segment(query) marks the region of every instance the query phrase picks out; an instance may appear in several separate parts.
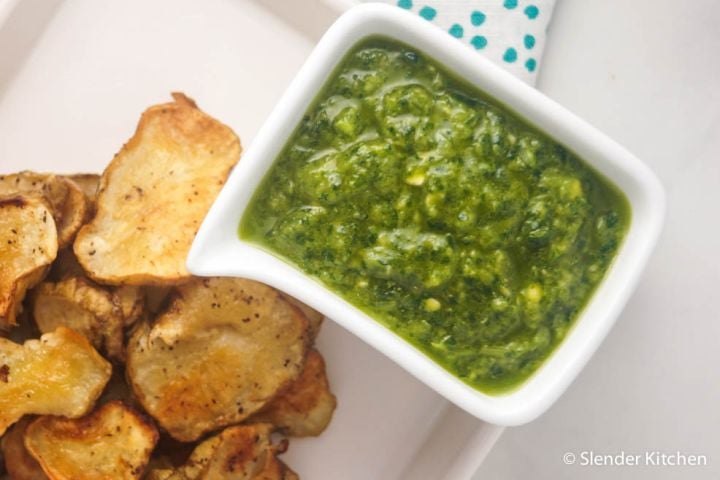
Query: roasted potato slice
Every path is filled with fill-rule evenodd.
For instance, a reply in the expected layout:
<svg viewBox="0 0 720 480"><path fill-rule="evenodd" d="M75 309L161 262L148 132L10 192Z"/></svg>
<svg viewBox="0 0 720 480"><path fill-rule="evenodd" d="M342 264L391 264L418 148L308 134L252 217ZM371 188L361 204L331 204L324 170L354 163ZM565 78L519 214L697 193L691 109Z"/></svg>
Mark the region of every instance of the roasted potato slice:
<svg viewBox="0 0 720 480"><path fill-rule="evenodd" d="M250 421L267 422L283 430L287 435L300 437L321 435L331 420L336 406L336 398L330 391L326 372L324 359L317 350L311 350L308 354L303 370L299 378L284 392L277 397L250 419Z"/></svg>
<svg viewBox="0 0 720 480"><path fill-rule="evenodd" d="M189 280L190 276L185 267L185 260L192 241L203 219L232 168L239 160L241 149L239 140L232 130L199 110L191 100L180 94L174 94L175 102L152 107L143 114L135 134L115 157L103 174L99 189L96 214L93 220L82 228L73 246L78 259L90 276L101 283L142 285L147 284L178 284Z"/></svg>
<svg viewBox="0 0 720 480"><path fill-rule="evenodd" d="M44 282L33 291L32 300L33 317L41 333L53 332L58 326L65 326L85 336L96 348L105 350L110 358L124 360L124 335L123 330L125 323L121 306L117 304L115 296L107 290L90 282L82 277L70 277L58 282Z"/></svg>
<svg viewBox="0 0 720 480"><path fill-rule="evenodd" d="M73 181L65 180L68 185L68 195L60 213L60 220L56 221L58 233L58 242L60 249L71 245L77 234L89 215L88 206L88 202L84 194Z"/></svg>
<svg viewBox="0 0 720 480"><path fill-rule="evenodd" d="M300 309L304 315L308 318L311 327L310 334L313 340L317 337L325 317L323 314L315 310L302 302L287 294L281 292L282 296L291 303Z"/></svg>
<svg viewBox="0 0 720 480"><path fill-rule="evenodd" d="M176 297L152 326L144 322L140 323L128 343L127 375L136 397L146 410L175 438L182 441L193 441L205 433L243 420L261 408L300 374L309 343L309 325L307 319L275 290L263 284L244 279L214 278L194 280L178 289Z"/></svg>
<svg viewBox="0 0 720 480"><path fill-rule="evenodd" d="M43 200L48 205L52 211L61 212L67 198L68 190L69 186L62 178L52 173L40 173L27 171L5 175L0 175L0 196L8 196L21 195Z"/></svg>
<svg viewBox="0 0 720 480"><path fill-rule="evenodd" d="M148 420L129 407L118 401L114 401L100 407L85 417L76 419L48 416L41 417L30 424L25 435L25 445L51 480L95 480L140 479L145 469L158 438L158 431Z"/></svg>
<svg viewBox="0 0 720 480"><path fill-rule="evenodd" d="M111 374L111 364L103 359L83 336L65 327L60 327L54 332L43 335L40 339L28 341L21 345L0 337L0 436L10 426L26 414L44 414L77 417L85 414L91 408L102 391Z"/></svg>
<svg viewBox="0 0 720 480"><path fill-rule="evenodd" d="M131 286L120 286L112 289L113 298L113 302L117 305L120 310L123 320L125 326L129 326L136 322L143 315L145 308L145 292L141 287Z"/></svg>
<svg viewBox="0 0 720 480"><path fill-rule="evenodd" d="M49 207L42 201L30 197L17 196L0 198L0 328L7 329L16 324L16 317L20 310L26 290L42 280L55 257L58 249L56 227Z"/></svg>
<svg viewBox="0 0 720 480"><path fill-rule="evenodd" d="M90 200L94 201L96 197L101 175L96 173L77 173L64 176L69 180L73 181Z"/></svg>
<svg viewBox="0 0 720 480"><path fill-rule="evenodd" d="M181 467L174 469L158 469L150 471L146 479L151 480L289 480L299 478L276 458L276 454L284 451L285 445L274 446L271 442L270 435L273 427L267 423L230 427L217 435L206 440L197 446L186 463Z"/></svg>
<svg viewBox="0 0 720 480"><path fill-rule="evenodd" d="M97 192L100 180L100 174L85 173L77 174L67 175L64 177L74 182L84 194L87 201L88 211L88 216L91 217L94 215L95 211Z"/></svg>
<svg viewBox="0 0 720 480"><path fill-rule="evenodd" d="M47 477L39 464L26 448L24 443L25 433L30 423L36 418L27 416L16 423L10 429L2 439L1 446L3 455L5 459L5 467L12 480L47 480Z"/></svg>
<svg viewBox="0 0 720 480"><path fill-rule="evenodd" d="M50 207L56 225L59 248L63 248L71 243L87 216L87 202L84 194L75 183L57 175L25 171L15 174L0 176L0 195L9 196L21 195L41 200Z"/></svg>
<svg viewBox="0 0 720 480"><path fill-rule="evenodd" d="M40 199L46 203L54 214L60 215L67 200L68 190L71 186L60 177L54 174L48 173L40 173L29 171L5 175L0 175L0 196L13 196L20 195Z"/></svg>
<svg viewBox="0 0 720 480"><path fill-rule="evenodd" d="M109 286L101 286L90 280L86 277L85 273L71 249L66 248L58 252L57 258L53 264L48 279L57 282L61 281L74 277L80 278L87 284L93 285L98 289L102 289L112 293L113 297L112 301L120 309L125 326L131 325L145 313L146 288L135 286L123 285L115 287ZM152 289L156 289L160 287L147 287Z"/></svg>

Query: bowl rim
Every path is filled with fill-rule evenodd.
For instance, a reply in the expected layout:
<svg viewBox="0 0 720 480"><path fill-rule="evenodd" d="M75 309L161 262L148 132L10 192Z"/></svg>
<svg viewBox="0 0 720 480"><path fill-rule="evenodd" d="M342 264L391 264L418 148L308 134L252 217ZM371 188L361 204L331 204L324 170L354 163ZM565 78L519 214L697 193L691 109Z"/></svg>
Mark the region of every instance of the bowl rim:
<svg viewBox="0 0 720 480"><path fill-rule="evenodd" d="M395 7L381 4L364 4L351 8L331 26L312 52L257 134L255 139L231 174L201 226L188 254L187 267L192 274L202 276L237 276L263 282L288 293L318 310L390 358L438 393L469 413L483 420L500 425L517 425L531 421L550 407L573 381L606 336L634 289L660 234L665 213L665 195L659 180L646 165L611 139L555 102L424 20ZM576 153L588 164L605 176L626 195L632 211L626 237L612 265L566 336L537 370L526 381L510 392L497 395L486 394L464 383L411 344L298 269L238 236L238 227L247 205L266 173L337 64L358 41L372 35L380 35L409 44L436 60L451 72L485 92L527 122Z"/></svg>

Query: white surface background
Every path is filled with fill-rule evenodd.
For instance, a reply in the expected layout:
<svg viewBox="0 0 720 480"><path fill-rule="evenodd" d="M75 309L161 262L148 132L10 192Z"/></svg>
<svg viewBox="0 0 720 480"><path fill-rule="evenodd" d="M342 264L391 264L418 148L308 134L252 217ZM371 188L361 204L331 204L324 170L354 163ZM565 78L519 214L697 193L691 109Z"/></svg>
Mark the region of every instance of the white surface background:
<svg viewBox="0 0 720 480"><path fill-rule="evenodd" d="M716 479L720 478L720 306L718 290L720 281L720 2L713 0L559 0L551 28L538 88L612 136L652 167L668 190L668 209L665 230L638 290L601 348L571 388L549 412L531 425L507 430L478 473L475 479ZM563 465L562 454L585 450L603 454L640 453L650 450L708 455L709 467L571 467Z"/></svg>

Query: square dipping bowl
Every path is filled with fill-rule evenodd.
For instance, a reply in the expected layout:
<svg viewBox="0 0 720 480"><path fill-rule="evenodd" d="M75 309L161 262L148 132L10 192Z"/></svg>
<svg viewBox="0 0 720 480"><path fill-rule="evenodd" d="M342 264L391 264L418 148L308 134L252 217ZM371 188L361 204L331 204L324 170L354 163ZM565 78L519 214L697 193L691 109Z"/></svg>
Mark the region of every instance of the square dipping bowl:
<svg viewBox="0 0 720 480"><path fill-rule="evenodd" d="M186 265L194 275L243 277L268 284L297 298L318 310L387 356L445 398L480 419L499 425L517 425L531 421L551 406L571 383L604 339L634 289L659 235L664 217L665 201L663 188L655 176L641 161L596 129L544 95L525 84L431 24L396 7L376 4L365 4L353 8L339 18L325 34L278 103L235 169L205 219L190 250ZM502 104L509 110L574 153L617 186L626 196L631 208L631 218L625 238L608 272L564 339L530 378L509 393L495 395L485 394L464 383L399 336L294 266L250 243L241 240L238 235L239 223L257 188L340 61L362 39L378 35L411 45Z"/></svg>

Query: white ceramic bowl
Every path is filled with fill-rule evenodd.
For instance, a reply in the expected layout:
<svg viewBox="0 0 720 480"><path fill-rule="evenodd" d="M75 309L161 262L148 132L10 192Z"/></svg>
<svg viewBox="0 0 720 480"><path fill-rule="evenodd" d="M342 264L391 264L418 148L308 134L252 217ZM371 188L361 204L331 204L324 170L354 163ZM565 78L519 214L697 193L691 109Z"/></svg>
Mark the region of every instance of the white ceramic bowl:
<svg viewBox="0 0 720 480"><path fill-rule="evenodd" d="M606 335L632 292L660 232L664 214L664 192L654 174L634 156L600 132L542 94L523 83L427 22L398 8L375 4L367 4L353 8L341 17L325 34L277 105L236 168L208 214L194 242L187 261L188 269L194 274L204 276L238 276L264 282L290 294L315 308L386 355L447 399L483 420L502 425L516 425L530 421L547 409L564 391L590 358ZM453 376L420 351L301 271L237 237L239 221L256 188L338 62L360 39L377 34L397 39L413 46L445 65L449 70L464 78L573 151L611 180L626 194L632 209L632 217L627 236L609 272L565 339L531 378L512 392L498 396L482 394Z"/></svg>

